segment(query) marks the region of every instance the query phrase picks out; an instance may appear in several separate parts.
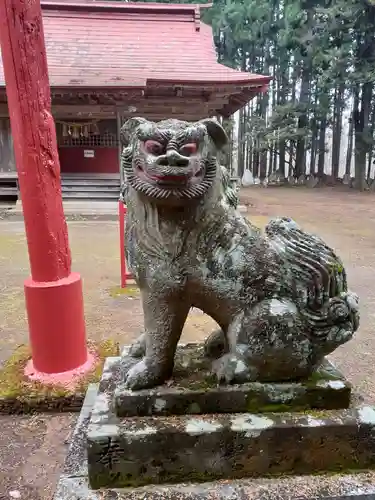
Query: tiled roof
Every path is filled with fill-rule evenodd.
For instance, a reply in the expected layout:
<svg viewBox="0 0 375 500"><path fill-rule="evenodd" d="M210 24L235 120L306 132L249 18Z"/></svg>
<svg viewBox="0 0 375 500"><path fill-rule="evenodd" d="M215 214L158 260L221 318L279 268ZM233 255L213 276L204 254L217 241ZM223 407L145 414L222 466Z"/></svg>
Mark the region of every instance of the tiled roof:
<svg viewBox="0 0 375 500"><path fill-rule="evenodd" d="M269 78L233 70L217 63L211 28L199 21L199 6L189 4L183 5L111 2L77 1L58 1L50 0L43 3L43 17L50 81L52 87L88 88L99 87L146 87L148 81L154 85L159 81L175 83L237 84L246 87L268 83ZM0 59L0 86L4 86L4 77Z"/></svg>

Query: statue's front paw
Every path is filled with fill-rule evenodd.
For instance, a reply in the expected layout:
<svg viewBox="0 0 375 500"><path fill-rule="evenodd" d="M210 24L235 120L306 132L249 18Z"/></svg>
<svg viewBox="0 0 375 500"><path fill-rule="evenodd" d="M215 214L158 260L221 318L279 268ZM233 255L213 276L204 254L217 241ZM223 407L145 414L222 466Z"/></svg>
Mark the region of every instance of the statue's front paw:
<svg viewBox="0 0 375 500"><path fill-rule="evenodd" d="M145 358L131 367L125 377L125 387L130 390L139 390L143 389L152 388L156 386L164 383L167 377L163 376L162 372L157 365L147 363L147 359Z"/></svg>
<svg viewBox="0 0 375 500"><path fill-rule="evenodd" d="M216 376L219 384L223 382L228 384L249 382L256 379L256 374L253 369L245 364L244 360L232 353L227 353L220 358L214 361L212 365L212 371Z"/></svg>
<svg viewBox="0 0 375 500"><path fill-rule="evenodd" d="M215 359L218 358L224 354L226 346L226 342L224 332L220 329L210 334L208 338L204 341L204 352L207 357Z"/></svg>
<svg viewBox="0 0 375 500"><path fill-rule="evenodd" d="M145 355L146 347L146 340L145 333L144 333L139 336L131 346L129 351L129 355L134 358L141 358Z"/></svg>
<svg viewBox="0 0 375 500"><path fill-rule="evenodd" d="M345 293L340 296L345 300L350 312L350 317L352 325L353 331L354 332L358 331L360 319L359 299L358 295L353 292L349 291Z"/></svg>

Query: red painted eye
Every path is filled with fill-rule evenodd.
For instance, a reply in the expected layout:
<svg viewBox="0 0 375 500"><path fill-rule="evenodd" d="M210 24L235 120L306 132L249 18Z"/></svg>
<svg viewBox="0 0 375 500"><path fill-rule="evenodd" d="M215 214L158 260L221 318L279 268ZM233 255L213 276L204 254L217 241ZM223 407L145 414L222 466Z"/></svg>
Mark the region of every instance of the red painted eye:
<svg viewBox="0 0 375 500"><path fill-rule="evenodd" d="M145 149L147 152L156 156L163 154L163 145L156 141L152 140L147 140L144 144Z"/></svg>
<svg viewBox="0 0 375 500"><path fill-rule="evenodd" d="M180 153L184 156L189 156L194 155L197 151L197 145L194 143L190 143L183 145L180 149Z"/></svg>

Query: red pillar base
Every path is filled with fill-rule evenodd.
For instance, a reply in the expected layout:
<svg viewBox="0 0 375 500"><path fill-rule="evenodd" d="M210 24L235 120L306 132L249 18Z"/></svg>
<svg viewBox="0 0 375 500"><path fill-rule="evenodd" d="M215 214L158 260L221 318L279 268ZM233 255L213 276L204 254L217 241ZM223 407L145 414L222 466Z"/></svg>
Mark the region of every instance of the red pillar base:
<svg viewBox="0 0 375 500"><path fill-rule="evenodd" d="M24 281L26 304L29 326L33 370L47 374L54 374L71 371L83 366L88 360L84 315L82 281L79 273L71 273L68 277L52 282L36 282L31 279Z"/></svg>
<svg viewBox="0 0 375 500"><path fill-rule="evenodd" d="M58 373L43 373L36 370L32 359L27 363L24 372L25 375L29 380L38 382L45 385L56 386L56 385L65 387L65 389L73 391L77 386L84 376L96 366L99 359L89 352L87 360L84 364L75 369Z"/></svg>

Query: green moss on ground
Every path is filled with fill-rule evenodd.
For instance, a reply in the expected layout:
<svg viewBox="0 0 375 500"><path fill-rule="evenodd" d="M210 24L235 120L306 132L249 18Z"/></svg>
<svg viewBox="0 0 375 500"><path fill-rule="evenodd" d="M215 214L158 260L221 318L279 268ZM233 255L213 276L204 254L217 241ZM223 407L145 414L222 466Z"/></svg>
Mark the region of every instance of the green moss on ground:
<svg viewBox="0 0 375 500"><path fill-rule="evenodd" d="M133 284L130 284L123 288L119 286L117 287L111 287L109 290L109 295L113 298L118 298L122 296L134 297L138 297L140 292L138 286Z"/></svg>
<svg viewBox="0 0 375 500"><path fill-rule="evenodd" d="M26 413L30 411L46 411L50 410L73 411L79 411L89 384L99 382L101 376L105 358L119 355L119 344L109 340L99 342L88 342L89 351L96 357L97 361L91 370L78 379L73 389L69 389L61 385L47 385L27 379L24 374L24 369L31 356L30 346L24 345L19 346L5 363L0 372L0 413Z"/></svg>

